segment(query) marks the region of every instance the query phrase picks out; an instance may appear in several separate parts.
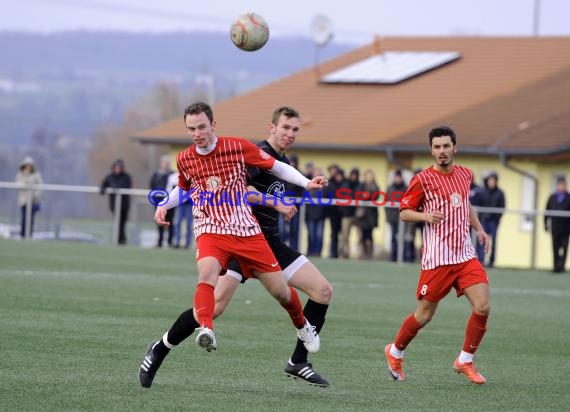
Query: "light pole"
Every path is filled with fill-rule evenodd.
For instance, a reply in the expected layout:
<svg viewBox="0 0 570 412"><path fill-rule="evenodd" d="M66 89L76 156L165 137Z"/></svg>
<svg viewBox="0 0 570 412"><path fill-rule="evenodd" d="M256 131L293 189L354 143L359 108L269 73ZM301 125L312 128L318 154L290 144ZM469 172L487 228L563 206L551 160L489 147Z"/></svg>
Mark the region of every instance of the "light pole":
<svg viewBox="0 0 570 412"><path fill-rule="evenodd" d="M535 0L534 3L533 25L533 33L534 37L539 35L540 21L540 5L541 1L539 0Z"/></svg>

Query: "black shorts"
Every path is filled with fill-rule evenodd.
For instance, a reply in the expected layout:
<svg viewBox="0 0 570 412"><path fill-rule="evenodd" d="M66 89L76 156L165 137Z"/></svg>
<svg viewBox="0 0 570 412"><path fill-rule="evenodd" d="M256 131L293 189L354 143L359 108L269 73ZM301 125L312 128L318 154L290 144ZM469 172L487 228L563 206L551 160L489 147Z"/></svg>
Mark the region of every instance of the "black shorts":
<svg viewBox="0 0 570 412"><path fill-rule="evenodd" d="M303 256L300 252L296 251L280 240L275 240L271 241L267 241L280 266L284 271L300 257ZM241 283L244 283L246 279L240 266L236 260L232 259L229 263L227 269L236 272L241 275Z"/></svg>

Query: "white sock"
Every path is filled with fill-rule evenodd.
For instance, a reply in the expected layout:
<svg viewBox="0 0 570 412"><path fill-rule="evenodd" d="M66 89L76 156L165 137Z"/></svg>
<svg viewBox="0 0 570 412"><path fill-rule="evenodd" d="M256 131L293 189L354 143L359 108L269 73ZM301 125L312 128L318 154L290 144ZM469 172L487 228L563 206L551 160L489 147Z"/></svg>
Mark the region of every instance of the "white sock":
<svg viewBox="0 0 570 412"><path fill-rule="evenodd" d="M462 363L472 363L474 354L468 353L462 350L459 356L459 362Z"/></svg>
<svg viewBox="0 0 570 412"><path fill-rule="evenodd" d="M390 354L396 358L400 359L404 357L404 351L400 351L400 350L396 348L395 344L392 344L390 348Z"/></svg>
<svg viewBox="0 0 570 412"><path fill-rule="evenodd" d="M166 331L162 338L162 340L165 346L170 349L174 348L174 345L170 344L167 339L168 335L168 331L167 333Z"/></svg>

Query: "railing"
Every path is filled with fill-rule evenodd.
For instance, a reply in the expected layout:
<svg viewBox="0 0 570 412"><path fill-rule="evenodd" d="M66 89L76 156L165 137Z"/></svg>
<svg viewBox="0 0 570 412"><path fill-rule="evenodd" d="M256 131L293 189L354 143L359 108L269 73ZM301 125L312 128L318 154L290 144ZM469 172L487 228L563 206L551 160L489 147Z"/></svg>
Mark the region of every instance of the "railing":
<svg viewBox="0 0 570 412"><path fill-rule="evenodd" d="M32 185L10 182L4 182L0 181L0 188L18 190L26 190L27 205L26 210L27 215L25 221L25 237L29 239L31 230L32 194L34 190L61 192L70 192L92 194L100 194L100 188L96 186L59 185L53 184ZM536 218L544 216L557 217L570 217L570 212L536 210L508 209L480 207L474 207L478 212L491 213L500 213L505 214L512 213L531 218L534 223L532 228L531 239L531 268L536 268L537 232ZM150 190L142 189L117 189L107 188L105 194L116 194L115 199L115 211L121 211L122 195L129 195L148 198ZM405 227L405 223L400 220L398 234L398 251L397 262L403 262ZM119 225L120 213L116 212L114 215L112 229L112 243L117 245L119 234ZM305 208L301 207L299 211L300 214L299 219L300 223L299 238L304 231L301 224L305 220ZM357 206L372 207L380 207L369 201L359 201ZM346 205L347 199L332 199L332 204L339 202ZM400 204L394 203L394 205L387 204L381 207L390 208L398 208ZM287 198L290 203L301 199ZM318 204L318 198L313 198L315 204ZM304 197L303 201L308 201L308 198Z"/></svg>
<svg viewBox="0 0 570 412"><path fill-rule="evenodd" d="M32 185L28 185L20 183L10 182L0 182L0 188L26 190L26 197L27 201L26 206L25 233L25 238L29 238L31 231L32 195L34 190L61 192L70 192L92 194L100 194L100 188L96 186L59 185L52 184ZM115 211L121 211L122 195L148 196L150 190L138 189L119 189L107 188L104 194L116 194L115 199ZM112 236L112 243L117 245L119 236L119 225L120 213L114 213Z"/></svg>

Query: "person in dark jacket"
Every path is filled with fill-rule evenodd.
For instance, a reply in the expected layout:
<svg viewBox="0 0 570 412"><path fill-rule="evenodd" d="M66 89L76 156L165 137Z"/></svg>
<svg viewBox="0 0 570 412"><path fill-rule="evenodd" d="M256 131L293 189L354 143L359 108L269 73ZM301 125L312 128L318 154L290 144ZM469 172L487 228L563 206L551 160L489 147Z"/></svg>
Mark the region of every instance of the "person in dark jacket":
<svg viewBox="0 0 570 412"><path fill-rule="evenodd" d="M111 165L111 173L106 176L101 185L100 193L104 194L107 188L117 189L122 188L132 188L132 181L130 175L125 172L125 166L122 159L118 159ZM125 232L126 223L128 218L128 214L130 207L130 195L121 195L119 223L119 232L118 243L121 245L127 244L127 240ZM109 207L111 212L115 215L115 194L111 193L109 196Z"/></svg>
<svg viewBox="0 0 570 412"><path fill-rule="evenodd" d="M505 209L505 197L503 192L498 186L498 174L494 172L488 175L484 180L484 188L480 191L481 206L484 207ZM484 230L492 240L491 245L491 252L489 258L488 267L492 268L495 262L497 237L498 229L503 212L496 212L492 213L486 212L480 213L479 219ZM483 264L485 263L484 247L479 242L477 245L477 253L479 261Z"/></svg>
<svg viewBox="0 0 570 412"><path fill-rule="evenodd" d="M355 215L357 207L352 205L342 207L341 232L341 238L340 255L344 258L350 258L350 234L353 228L360 229ZM348 187L351 199L355 200L356 192L358 191L361 184L360 179L360 170L356 167L351 170L347 179L346 180L346 184Z"/></svg>
<svg viewBox="0 0 570 412"><path fill-rule="evenodd" d="M153 174L150 180L150 184L149 185L151 190L162 189L167 193L172 189L168 187L169 176L173 173L170 167L170 158L166 155L161 158L159 167ZM173 245L172 244L175 226L172 224L176 208L172 208L167 211L165 220L171 224L168 227L168 232L167 243L169 247ZM162 249L163 243L165 226L157 225L158 231L158 239L156 247ZM158 195L156 200L164 199L166 196L160 197Z"/></svg>
<svg viewBox="0 0 570 412"><path fill-rule="evenodd" d="M482 206L482 188L476 184L474 180L471 183L470 187L469 200L471 205L474 206Z"/></svg>
<svg viewBox="0 0 570 412"><path fill-rule="evenodd" d="M560 216L549 216L545 215L544 220L544 224L545 230L551 232L552 238L554 273L564 273L570 233L570 216L564 217ZM566 178L562 176L557 178L557 185L556 192L549 197L546 207L546 211L561 211L570 212L570 193L567 191Z"/></svg>
<svg viewBox="0 0 570 412"><path fill-rule="evenodd" d="M378 219L379 215L377 207L370 207L360 206L356 208L355 217L356 223L361 230L360 244L361 252L360 259L372 259L374 255L373 231L378 225ZM368 193L370 197L369 201L378 201L380 194L380 189L376 182L374 173L370 168L364 172L364 179L360 186L357 190L363 192Z"/></svg>
<svg viewBox="0 0 570 412"><path fill-rule="evenodd" d="M285 221L280 213L281 225L282 225L281 236L282 241L287 243L292 249L297 250L299 249L299 230L300 224L299 217L299 213L296 213L289 221ZM299 198L303 197L304 190L298 186L291 183L287 182L286 189L287 193ZM297 155L290 155L289 157L290 165L299 170L299 163ZM311 178L313 177L313 173L311 171Z"/></svg>
<svg viewBox="0 0 570 412"><path fill-rule="evenodd" d="M307 241L308 248L307 252L307 256L316 257L321 257L323 245L323 238L325 214L325 210L326 206L320 205L318 201L308 202L301 206L305 208L305 222L308 236ZM318 199L319 195L319 190L311 190L310 193L311 198ZM324 172L319 168L313 170L320 175Z"/></svg>
<svg viewBox="0 0 570 412"><path fill-rule="evenodd" d="M482 205L482 188L475 183L474 176L470 186L469 200L470 204L476 208L481 207ZM475 232L476 232L472 227L471 229L472 240L474 238L474 245L476 245ZM476 251L479 253L479 250ZM478 257L479 260L479 254Z"/></svg>
<svg viewBox="0 0 570 412"><path fill-rule="evenodd" d="M391 249L390 260L396 263L398 254L398 239L400 214L398 205L393 207L385 207L387 221L391 228ZM392 206L392 200L399 201L403 196L406 191L407 186L403 179L401 170L397 169L394 173L392 184L388 188L387 193L388 205ZM409 262L413 261L411 257L406 244L404 247L404 261ZM404 233L407 233L406 229L411 225L408 223L404 223Z"/></svg>
<svg viewBox="0 0 570 412"><path fill-rule="evenodd" d="M344 215L344 210L345 206L332 205L334 206L326 206L325 212L325 216L329 218L330 226L331 230L330 235L331 236L329 254L330 258L339 258L339 235L341 234L342 224L342 219ZM349 186L343 170L334 165L329 168L330 177L329 180L329 185L325 190L326 198L336 198L344 192L342 191L347 191Z"/></svg>

